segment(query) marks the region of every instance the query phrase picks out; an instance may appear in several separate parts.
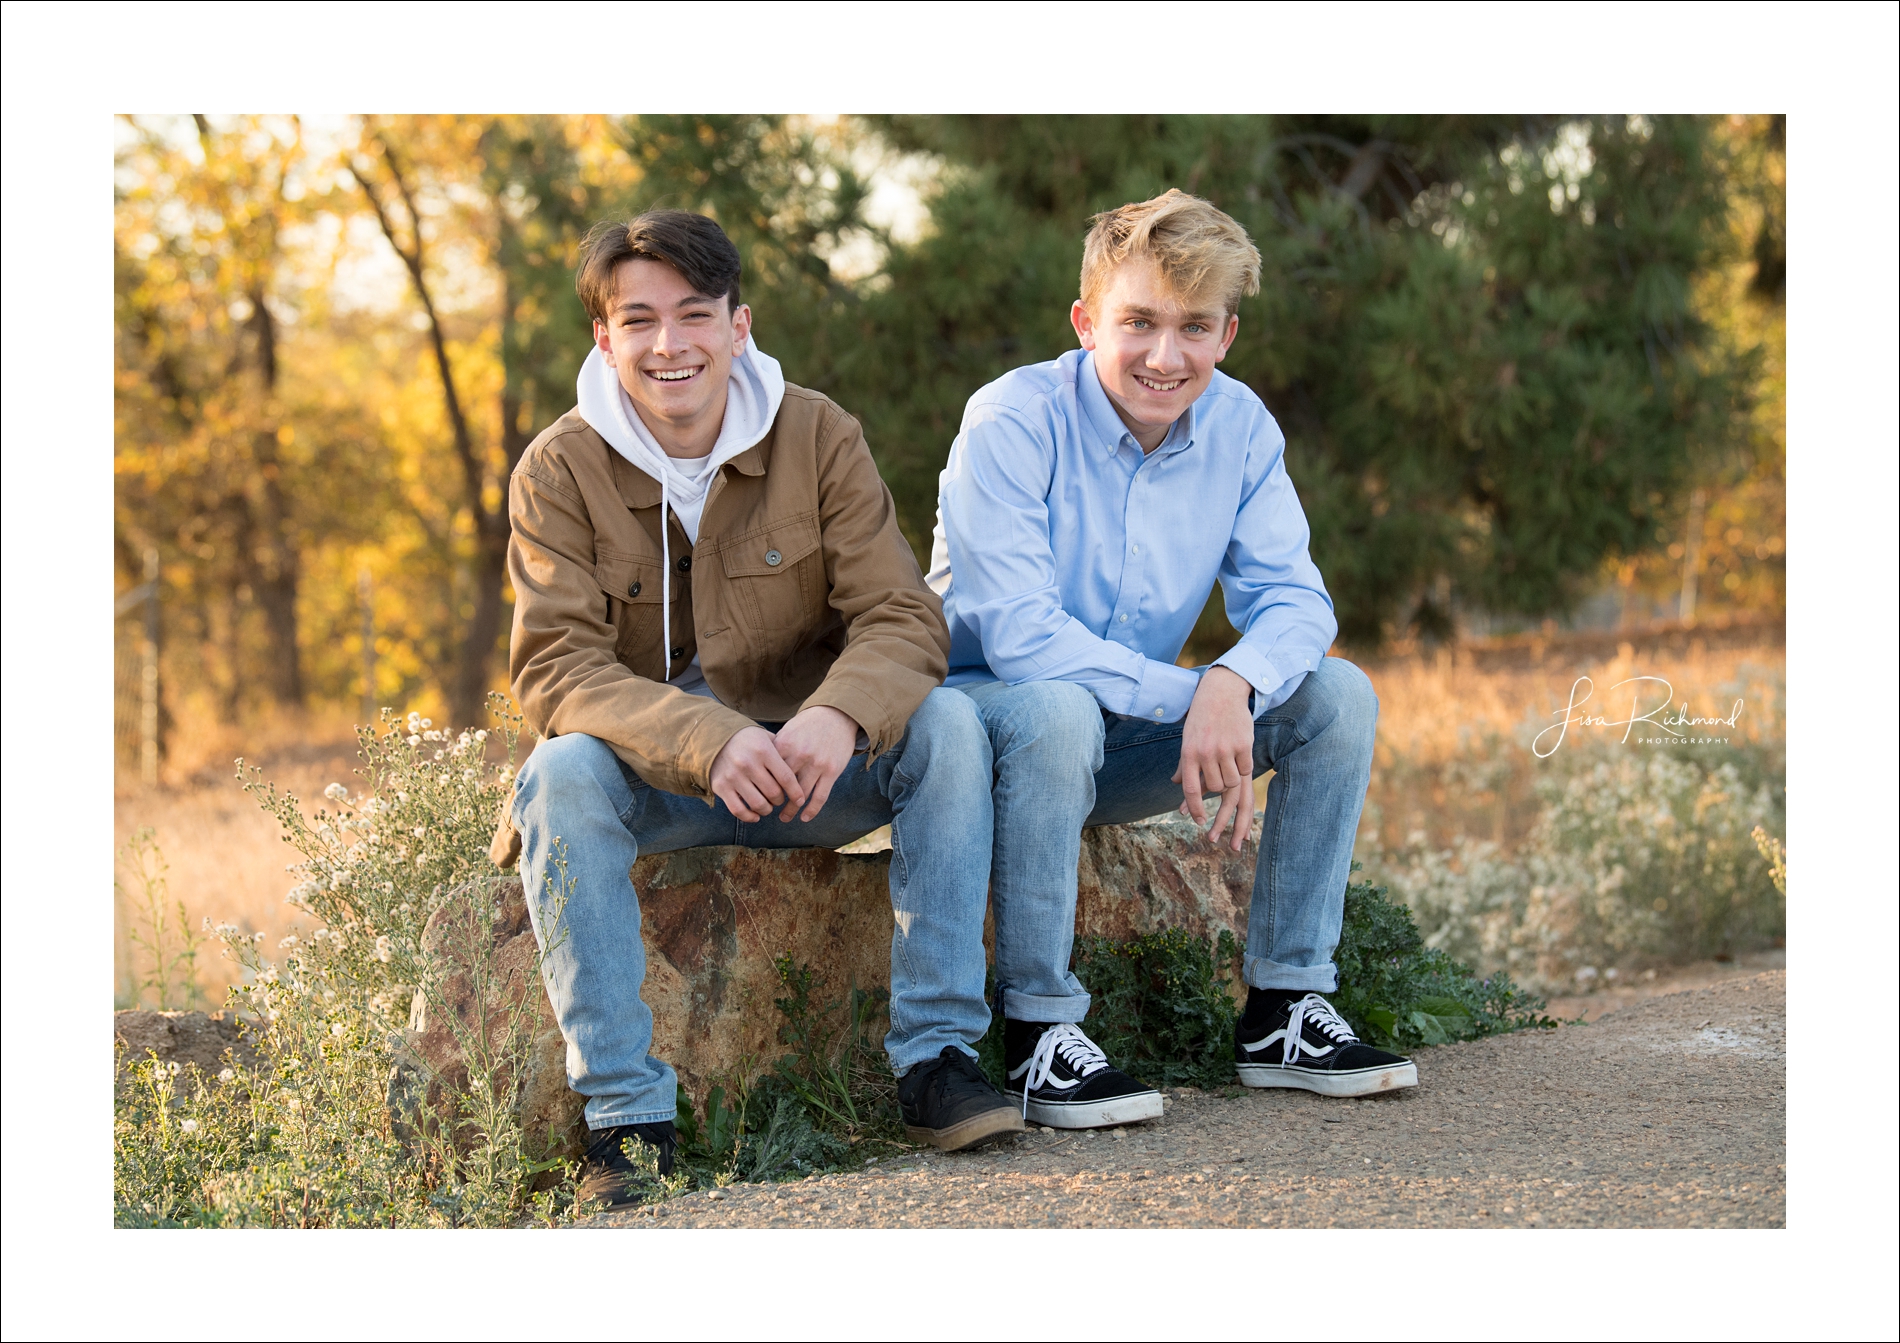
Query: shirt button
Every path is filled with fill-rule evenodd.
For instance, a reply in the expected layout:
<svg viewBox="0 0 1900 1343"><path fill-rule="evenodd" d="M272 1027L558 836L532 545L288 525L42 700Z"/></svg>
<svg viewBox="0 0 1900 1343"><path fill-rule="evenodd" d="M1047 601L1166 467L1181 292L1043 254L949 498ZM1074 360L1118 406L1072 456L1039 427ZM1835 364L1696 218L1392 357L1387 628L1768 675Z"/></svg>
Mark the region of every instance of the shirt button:
<svg viewBox="0 0 1900 1343"><path fill-rule="evenodd" d="M1121 623L1126 623L1128 616L1124 613L1119 616L1118 618Z"/></svg>
<svg viewBox="0 0 1900 1343"><path fill-rule="evenodd" d="M1164 708L1157 705L1153 711L1155 716L1158 718L1164 716Z"/></svg>
<svg viewBox="0 0 1900 1343"><path fill-rule="evenodd" d="M691 556L682 556L677 563L677 569L682 573L690 571L692 563Z"/></svg>
<svg viewBox="0 0 1900 1343"><path fill-rule="evenodd" d="M1140 554L1140 549L1139 545L1135 545L1131 547L1132 553L1136 554Z"/></svg>

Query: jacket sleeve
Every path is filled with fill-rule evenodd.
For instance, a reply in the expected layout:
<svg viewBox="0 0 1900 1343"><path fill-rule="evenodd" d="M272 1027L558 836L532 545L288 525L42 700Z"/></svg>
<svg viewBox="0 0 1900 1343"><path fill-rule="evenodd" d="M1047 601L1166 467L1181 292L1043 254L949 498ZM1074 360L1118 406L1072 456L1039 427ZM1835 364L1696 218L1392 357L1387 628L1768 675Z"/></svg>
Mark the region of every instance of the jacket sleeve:
<svg viewBox="0 0 1900 1343"><path fill-rule="evenodd" d="M729 739L752 721L722 704L637 675L615 657L617 630L610 620L606 593L597 578L591 540L595 531L578 488L555 463L530 459L511 477L508 570L516 596L510 652L511 683L527 724L543 735L585 734L603 740L652 787L712 802L709 780L711 763Z"/></svg>
<svg viewBox="0 0 1900 1343"><path fill-rule="evenodd" d="M939 598L929 589L899 526L892 496L880 477L857 421L839 410L819 435L818 454L820 528L830 606L843 618L847 643L820 685L802 706L829 705L851 716L868 737L872 759L901 740L909 718L947 673L949 638Z"/></svg>

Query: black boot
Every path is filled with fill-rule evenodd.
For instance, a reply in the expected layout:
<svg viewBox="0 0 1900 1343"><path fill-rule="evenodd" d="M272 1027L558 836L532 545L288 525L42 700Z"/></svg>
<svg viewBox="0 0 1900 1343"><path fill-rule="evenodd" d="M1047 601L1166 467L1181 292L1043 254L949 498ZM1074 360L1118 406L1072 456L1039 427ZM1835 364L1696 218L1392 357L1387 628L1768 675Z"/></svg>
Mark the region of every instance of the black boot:
<svg viewBox="0 0 1900 1343"><path fill-rule="evenodd" d="M640 1202L651 1189L643 1187L648 1181L648 1172L629 1157L623 1147L630 1143L650 1148L657 1152L657 1172L662 1177L672 1174L677 1143L674 1122L662 1122L626 1125L591 1131L585 1153L577 1195L577 1203L592 1203L598 1211Z"/></svg>

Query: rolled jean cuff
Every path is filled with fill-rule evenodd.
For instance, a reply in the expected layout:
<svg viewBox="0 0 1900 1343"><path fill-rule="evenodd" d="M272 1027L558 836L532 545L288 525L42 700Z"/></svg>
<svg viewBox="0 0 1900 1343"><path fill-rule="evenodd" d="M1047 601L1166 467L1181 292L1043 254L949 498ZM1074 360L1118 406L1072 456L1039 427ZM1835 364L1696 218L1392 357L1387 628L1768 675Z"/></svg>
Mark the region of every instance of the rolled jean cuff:
<svg viewBox="0 0 1900 1343"><path fill-rule="evenodd" d="M1282 965L1264 958L1246 956L1243 966L1243 978L1250 987L1262 989L1331 993L1337 990L1336 966L1331 962L1315 967L1297 967Z"/></svg>
<svg viewBox="0 0 1900 1343"><path fill-rule="evenodd" d="M1079 1023L1085 1018L1091 1002L1090 995L1039 996L1021 993L1013 989L1006 989L1004 995L1004 1016L1009 1019L1047 1024L1066 1023Z"/></svg>
<svg viewBox="0 0 1900 1343"><path fill-rule="evenodd" d="M934 1031L893 1049L887 1049L887 1057L893 1074L901 1080L913 1067L938 1059L945 1044L952 1045L974 1060L978 1055L974 1046L958 1038L947 1038Z"/></svg>
<svg viewBox="0 0 1900 1343"><path fill-rule="evenodd" d="M622 1116L600 1117L588 1116L587 1125L590 1133L621 1126L673 1122L677 1119L677 1107L663 1112L653 1113L638 1113Z"/></svg>

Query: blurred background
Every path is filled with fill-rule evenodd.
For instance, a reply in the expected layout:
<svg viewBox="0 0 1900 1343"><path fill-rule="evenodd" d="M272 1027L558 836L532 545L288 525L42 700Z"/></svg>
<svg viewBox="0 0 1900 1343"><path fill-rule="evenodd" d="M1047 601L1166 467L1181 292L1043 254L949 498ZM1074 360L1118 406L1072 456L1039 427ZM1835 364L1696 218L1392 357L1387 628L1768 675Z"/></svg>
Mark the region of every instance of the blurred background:
<svg viewBox="0 0 1900 1343"><path fill-rule="evenodd" d="M350 768L351 728L385 705L474 726L507 676L506 477L535 433L568 409L590 332L571 285L578 241L592 222L666 204L713 214L739 244L760 347L860 418L919 559L926 559L937 479L968 395L1008 369L1073 347L1067 318L1090 214L1176 186L1215 201L1252 231L1266 270L1223 371L1252 385L1279 420L1348 654L1372 669L1386 707L1363 856L1449 945L1553 985L1706 957L1772 949L1779 919L1761 882L1723 897L1730 914L1659 932L1704 873L1654 878L1677 893L1629 895L1658 927L1597 939L1533 924L1556 879L1532 861L1559 844L1563 792L1589 769L1696 772L1639 786L1680 801L1693 826L1731 802L1773 829L1781 808L1779 698L1784 587L1784 155L1781 117L1500 117L136 117L118 123L115 170L115 492L118 840L155 826L189 923L205 914L278 928L284 851L229 782L233 755L263 761L306 797ZM1648 760L1578 751L1548 768L1523 748L1578 673L1667 669L1699 713L1750 696L1749 741ZM122 929L118 998L165 996ZM1205 662L1234 637L1213 601L1183 658ZM151 887L122 866L121 923ZM1474 899L1511 925L1480 937Z"/></svg>

